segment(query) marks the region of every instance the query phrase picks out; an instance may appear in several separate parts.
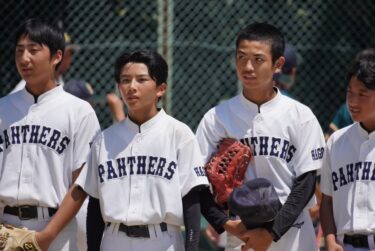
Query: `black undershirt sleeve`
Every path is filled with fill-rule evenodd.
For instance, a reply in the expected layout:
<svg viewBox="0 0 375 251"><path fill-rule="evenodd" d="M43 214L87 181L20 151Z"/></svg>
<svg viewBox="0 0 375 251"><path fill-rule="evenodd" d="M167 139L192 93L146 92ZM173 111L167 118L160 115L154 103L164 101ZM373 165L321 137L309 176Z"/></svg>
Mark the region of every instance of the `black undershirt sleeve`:
<svg viewBox="0 0 375 251"><path fill-rule="evenodd" d="M182 198L183 206L183 213L185 229L185 251L199 251L200 222L200 215L201 217L200 208L200 191L202 188L202 186L195 187L187 194Z"/></svg>
<svg viewBox="0 0 375 251"><path fill-rule="evenodd" d="M225 223L229 220L229 218L225 213L223 209L218 205L215 202L208 186L205 187L205 188L201 190L200 197L201 210L202 214L209 223L215 230L216 232L220 234L225 231L223 227Z"/></svg>
<svg viewBox="0 0 375 251"><path fill-rule="evenodd" d="M100 205L99 200L94 198L90 196L89 199L87 211L86 227L87 243L87 250L90 251L100 251L100 248L102 237L104 230L105 224L102 217L100 209Z"/></svg>
<svg viewBox="0 0 375 251"><path fill-rule="evenodd" d="M293 185L290 193L285 203L280 210L276 216L273 224L271 230L274 236L274 241L279 240L290 228L296 220L313 195L315 190L316 176L316 171L311 171L301 175L297 177Z"/></svg>

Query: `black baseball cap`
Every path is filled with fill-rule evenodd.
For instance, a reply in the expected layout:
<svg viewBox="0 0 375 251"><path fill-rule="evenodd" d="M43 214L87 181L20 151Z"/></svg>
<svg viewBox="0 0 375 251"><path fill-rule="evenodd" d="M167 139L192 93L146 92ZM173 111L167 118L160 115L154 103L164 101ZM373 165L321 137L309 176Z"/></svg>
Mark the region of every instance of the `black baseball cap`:
<svg viewBox="0 0 375 251"><path fill-rule="evenodd" d="M66 92L70 93L75 96L84 100L88 100L94 93L94 91L91 85L91 84L84 80L78 79L72 79L65 83L63 87Z"/></svg>
<svg viewBox="0 0 375 251"><path fill-rule="evenodd" d="M260 227L266 228L271 227L274 219L282 205L274 187L270 181L264 178L255 178L257 179L249 180L242 185L234 189L229 198L228 203L230 212L238 215L247 229L252 229Z"/></svg>

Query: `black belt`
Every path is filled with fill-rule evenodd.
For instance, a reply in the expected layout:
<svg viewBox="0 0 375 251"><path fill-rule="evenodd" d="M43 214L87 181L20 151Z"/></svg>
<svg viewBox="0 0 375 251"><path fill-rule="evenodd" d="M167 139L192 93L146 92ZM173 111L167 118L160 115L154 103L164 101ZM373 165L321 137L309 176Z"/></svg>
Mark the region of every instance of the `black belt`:
<svg viewBox="0 0 375 251"><path fill-rule="evenodd" d="M16 216L18 216L20 220L26 220L38 218L38 207L36 206L30 206L26 205L24 206L18 206L14 207L6 206L4 209L4 213L9 214ZM49 217L52 217L57 211L57 209L53 208L48 208Z"/></svg>
<svg viewBox="0 0 375 251"><path fill-rule="evenodd" d="M344 243L352 245L353 247L360 248L360 247L369 248L368 240L368 236L366 235L360 235L356 234L358 235L344 235ZM375 241L375 238L374 239Z"/></svg>
<svg viewBox="0 0 375 251"><path fill-rule="evenodd" d="M150 238L150 234L149 232L148 225L140 225L128 226L122 223L120 223L119 228L118 230L125 233L125 234L130 237L141 238L139 237L146 238ZM163 222L164 223L160 223L160 227L162 232L168 231L167 230L167 224Z"/></svg>

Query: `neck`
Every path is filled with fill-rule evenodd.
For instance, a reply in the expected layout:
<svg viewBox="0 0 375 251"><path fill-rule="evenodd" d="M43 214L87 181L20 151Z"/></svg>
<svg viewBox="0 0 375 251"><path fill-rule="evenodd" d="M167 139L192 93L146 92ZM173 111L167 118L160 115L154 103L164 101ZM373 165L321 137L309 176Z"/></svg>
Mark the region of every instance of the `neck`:
<svg viewBox="0 0 375 251"><path fill-rule="evenodd" d="M141 125L149 120L155 116L158 112L157 108L156 107L153 109L151 109L147 111L135 111L129 110L129 118L135 123L140 126Z"/></svg>
<svg viewBox="0 0 375 251"><path fill-rule="evenodd" d="M49 81L47 84L43 85L33 85L26 83L26 88L32 95L37 96L38 96L56 87L57 85L55 81Z"/></svg>
<svg viewBox="0 0 375 251"><path fill-rule="evenodd" d="M259 106L269 101L274 98L277 94L277 93L276 89L272 88L273 89L269 89L262 91L257 91L247 90L249 91L243 90L243 94L245 98Z"/></svg>

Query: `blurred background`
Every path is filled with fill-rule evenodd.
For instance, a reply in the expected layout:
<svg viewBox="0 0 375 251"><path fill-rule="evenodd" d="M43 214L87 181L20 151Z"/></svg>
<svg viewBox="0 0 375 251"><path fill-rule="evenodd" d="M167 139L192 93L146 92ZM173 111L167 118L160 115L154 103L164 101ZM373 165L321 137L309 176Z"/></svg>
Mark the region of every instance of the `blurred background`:
<svg viewBox="0 0 375 251"><path fill-rule="evenodd" d="M234 57L235 41L238 31L247 24L257 21L266 21L280 28L284 33L288 42L294 46L299 56L299 64L296 82L291 91L295 98L310 107L317 116L323 129L327 129L329 123L338 107L345 101L345 74L351 60L357 51L375 43L375 3L371 0L352 1L314 0L161 0L37 0L24 0L10 1L0 0L0 12L1 16L0 29L0 96L6 95L20 80L14 62L14 42L12 38L16 27L28 17L41 17L51 22L60 22L71 37L72 41L81 47L75 53L71 68L64 76L64 80L74 79L84 79L92 85L95 91L95 107L103 129L111 124L112 120L105 98L106 94L115 91L115 82L113 76L113 62L121 52L142 48L158 50L167 60L170 66L169 89L166 97L162 103L168 113L187 124L194 130L205 112L220 101L236 94L239 87L235 73Z"/></svg>

